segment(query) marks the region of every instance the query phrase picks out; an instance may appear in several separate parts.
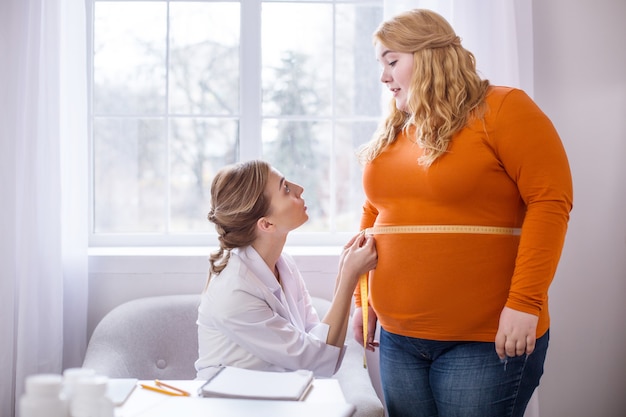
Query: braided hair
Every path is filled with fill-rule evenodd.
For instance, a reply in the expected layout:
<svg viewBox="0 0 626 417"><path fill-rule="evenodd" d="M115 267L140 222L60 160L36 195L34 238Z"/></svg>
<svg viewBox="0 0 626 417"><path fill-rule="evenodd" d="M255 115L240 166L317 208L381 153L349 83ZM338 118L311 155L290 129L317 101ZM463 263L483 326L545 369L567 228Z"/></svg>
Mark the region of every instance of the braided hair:
<svg viewBox="0 0 626 417"><path fill-rule="evenodd" d="M256 225L258 220L269 212L270 200L265 192L271 167L267 162L259 160L253 160L227 166L218 171L212 182L211 189L211 206L207 219L214 224L218 235L219 249L211 254L209 259L210 265L209 281L213 275L219 274L226 266L230 257L230 251L234 248L244 247L252 244L256 237Z"/></svg>

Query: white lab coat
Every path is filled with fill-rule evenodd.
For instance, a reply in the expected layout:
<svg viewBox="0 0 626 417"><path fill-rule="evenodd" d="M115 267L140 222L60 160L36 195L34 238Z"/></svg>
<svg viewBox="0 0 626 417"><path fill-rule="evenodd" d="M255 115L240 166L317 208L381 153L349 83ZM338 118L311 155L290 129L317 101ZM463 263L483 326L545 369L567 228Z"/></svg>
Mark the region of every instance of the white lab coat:
<svg viewBox="0 0 626 417"><path fill-rule="evenodd" d="M327 324L321 323L315 311L301 275L293 259L288 254L282 254L277 264L282 285L282 289L272 272L254 248L248 247L232 250L228 265L219 275L212 277L207 290L203 293L198 311L199 357L195 364L198 379L206 379L211 366L228 365L251 369L278 371L305 369L313 371L316 376L330 377L339 369L346 347L340 348L325 343L329 329Z"/></svg>

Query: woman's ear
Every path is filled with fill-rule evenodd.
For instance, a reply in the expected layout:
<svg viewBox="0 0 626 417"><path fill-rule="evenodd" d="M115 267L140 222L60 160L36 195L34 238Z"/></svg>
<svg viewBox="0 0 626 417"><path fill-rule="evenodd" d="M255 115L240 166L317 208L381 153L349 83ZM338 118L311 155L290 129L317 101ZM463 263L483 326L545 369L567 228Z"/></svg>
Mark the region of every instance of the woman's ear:
<svg viewBox="0 0 626 417"><path fill-rule="evenodd" d="M266 232L271 230L274 226L267 218L263 217L257 220L257 227L262 231Z"/></svg>

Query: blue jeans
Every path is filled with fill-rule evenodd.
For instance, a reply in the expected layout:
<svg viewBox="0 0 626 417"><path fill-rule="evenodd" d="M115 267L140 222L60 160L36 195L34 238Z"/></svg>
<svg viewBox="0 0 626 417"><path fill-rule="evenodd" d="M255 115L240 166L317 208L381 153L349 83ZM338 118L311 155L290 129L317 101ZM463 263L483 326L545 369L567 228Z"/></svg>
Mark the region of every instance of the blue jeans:
<svg viewBox="0 0 626 417"><path fill-rule="evenodd" d="M549 332L537 339L535 351L531 354L502 360L497 356L494 343L478 342L446 342L421 339L397 335L381 329L380 344L380 367L382 386L389 417L522 417L533 392L539 384L548 346Z"/></svg>

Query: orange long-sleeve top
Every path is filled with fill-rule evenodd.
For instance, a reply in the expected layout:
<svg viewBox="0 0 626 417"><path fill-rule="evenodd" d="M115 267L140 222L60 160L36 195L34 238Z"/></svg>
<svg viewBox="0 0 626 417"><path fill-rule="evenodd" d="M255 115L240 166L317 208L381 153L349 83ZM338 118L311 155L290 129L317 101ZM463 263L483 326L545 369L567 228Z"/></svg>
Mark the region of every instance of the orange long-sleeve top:
<svg viewBox="0 0 626 417"><path fill-rule="evenodd" d="M380 234L375 236L379 264L370 275L370 301L384 330L411 337L438 340L494 341L503 306L539 316L537 336L543 335L549 327L548 289L553 279L562 250L573 199L571 175L567 158L559 136L549 119L523 91L504 87L491 87L486 98L487 110L482 120L475 120L453 137L447 152L426 169L416 161L423 152L411 136L403 133L376 158L364 167L363 182L366 198L360 227L410 225L467 225L521 228L521 235L456 233ZM358 287L355 302L360 306Z"/></svg>

